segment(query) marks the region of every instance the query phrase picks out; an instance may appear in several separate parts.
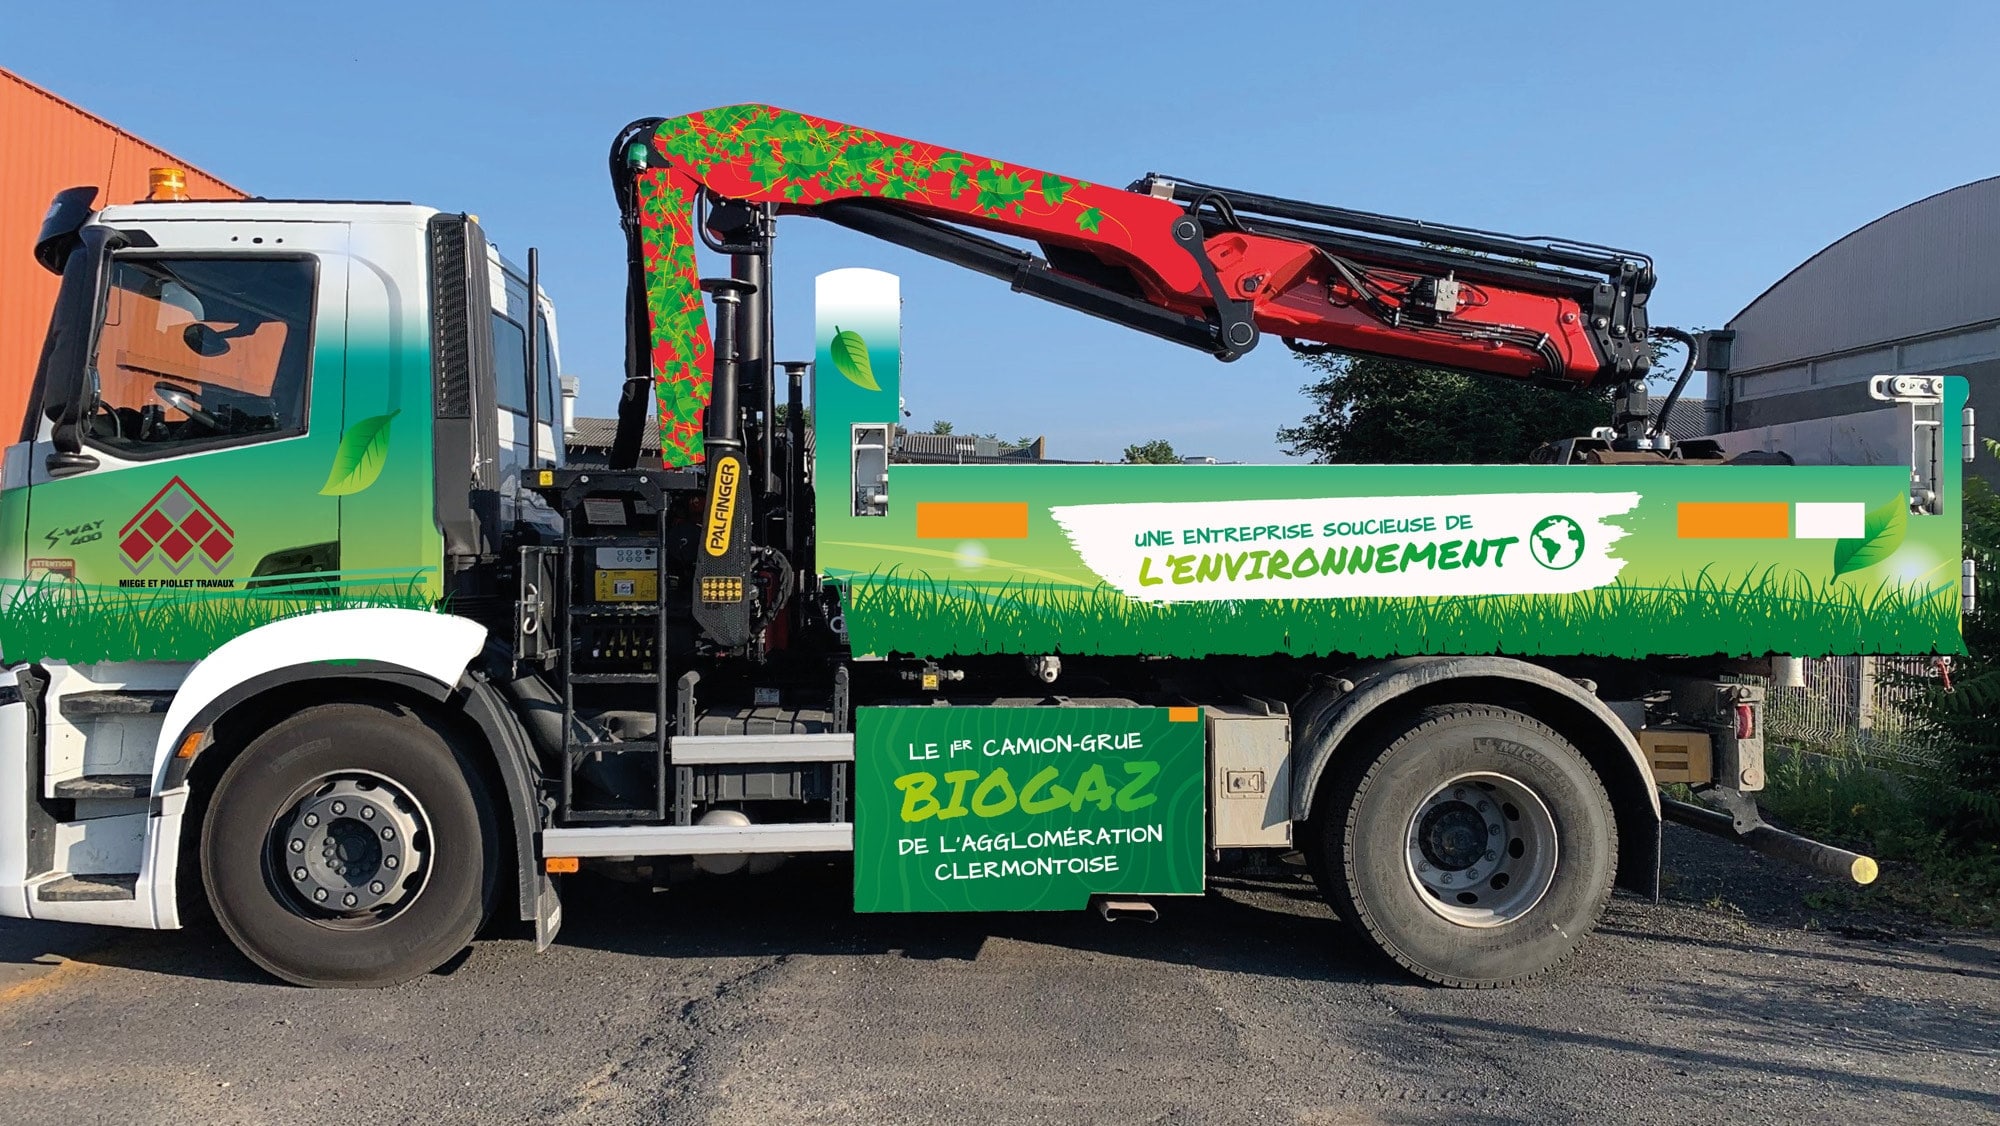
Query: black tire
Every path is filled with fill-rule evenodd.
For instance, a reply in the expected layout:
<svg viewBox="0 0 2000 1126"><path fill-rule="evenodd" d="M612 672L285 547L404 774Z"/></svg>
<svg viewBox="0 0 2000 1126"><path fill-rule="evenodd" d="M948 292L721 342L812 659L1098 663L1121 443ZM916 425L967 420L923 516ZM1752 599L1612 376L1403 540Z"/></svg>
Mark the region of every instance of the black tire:
<svg viewBox="0 0 2000 1126"><path fill-rule="evenodd" d="M1401 967L1430 982L1456 987L1487 988L1518 984L1548 973L1566 959L1597 924L1610 897L1618 859L1614 814L1601 780L1577 750L1553 729L1523 714L1491 705L1449 705L1423 709L1373 757L1361 750L1334 766L1317 803L1307 847L1314 852L1323 891L1340 916ZM1420 884L1422 811L1438 809L1460 790L1440 791L1446 782L1467 775L1525 786L1547 813L1541 835L1553 834L1552 873L1543 867L1534 877L1540 898L1518 903L1518 914L1489 916L1475 926L1452 916L1473 911ZM1521 832L1516 821L1490 840L1479 825L1472 825L1480 848ZM1492 797L1490 782L1471 782L1471 801ZM1469 871L1493 860L1488 851ZM1496 802L1513 818L1514 806ZM1469 814L1482 822L1496 814Z"/></svg>
<svg viewBox="0 0 2000 1126"><path fill-rule="evenodd" d="M335 703L310 708L280 722L250 743L219 779L201 828L200 865L209 903L222 930L249 960L285 981L304 986L382 987L428 973L467 947L490 909L498 874L496 820L477 770L452 740L407 708L391 704ZM288 880L280 822L297 825L292 812L329 779L358 776L389 781L421 810L422 834L407 834L423 852L411 863L403 897L377 914L344 917L320 907Z"/></svg>

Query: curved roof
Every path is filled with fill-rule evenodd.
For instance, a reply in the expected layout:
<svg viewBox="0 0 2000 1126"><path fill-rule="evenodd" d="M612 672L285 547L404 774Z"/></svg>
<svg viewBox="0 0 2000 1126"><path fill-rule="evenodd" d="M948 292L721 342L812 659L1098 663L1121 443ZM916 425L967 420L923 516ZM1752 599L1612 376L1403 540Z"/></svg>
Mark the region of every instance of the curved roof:
<svg viewBox="0 0 2000 1126"><path fill-rule="evenodd" d="M1744 373L2000 319L2000 175L1949 189L1891 212L1829 245L1779 280L1727 323L1739 333L1733 349L1732 371Z"/></svg>

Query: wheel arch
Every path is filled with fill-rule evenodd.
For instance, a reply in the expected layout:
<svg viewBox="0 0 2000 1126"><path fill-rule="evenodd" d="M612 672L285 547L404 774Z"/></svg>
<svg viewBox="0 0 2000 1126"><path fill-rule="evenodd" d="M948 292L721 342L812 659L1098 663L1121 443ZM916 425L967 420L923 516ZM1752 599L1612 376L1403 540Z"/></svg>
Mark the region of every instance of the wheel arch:
<svg viewBox="0 0 2000 1126"><path fill-rule="evenodd" d="M1333 762L1423 706L1445 703L1491 704L1517 710L1552 727L1575 745L1602 780L1613 805L1619 839L1618 886L1650 896L1658 895L1661 816L1658 791L1643 751L1620 719L1586 687L1543 666L1502 656L1400 658L1353 666L1307 694L1295 711L1292 809L1298 822L1311 818Z"/></svg>
<svg viewBox="0 0 2000 1126"><path fill-rule="evenodd" d="M197 827L209 790L252 736L280 718L324 703L362 699L401 704L442 725L471 753L489 790L507 808L499 823L509 839L498 844L514 861L513 885L520 919L535 919L536 845L540 824L539 769L527 735L496 689L473 664L486 642L486 628L467 619L417 610L339 610L282 620L234 638L194 667L171 704L155 750L154 794L188 789L183 838ZM177 751L192 733L200 735L192 754L183 758ZM183 856L194 855L185 838Z"/></svg>

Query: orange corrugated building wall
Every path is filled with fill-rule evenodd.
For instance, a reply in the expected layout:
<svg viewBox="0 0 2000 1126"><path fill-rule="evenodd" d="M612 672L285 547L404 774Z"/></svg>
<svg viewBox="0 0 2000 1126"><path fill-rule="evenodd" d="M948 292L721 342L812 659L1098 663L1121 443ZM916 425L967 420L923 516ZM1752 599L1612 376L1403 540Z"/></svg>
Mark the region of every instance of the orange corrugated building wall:
<svg viewBox="0 0 2000 1126"><path fill-rule="evenodd" d="M194 199L243 199L247 194L215 177L192 168L167 153L6 70L0 68L0 446L18 439L58 280L33 260L33 242L52 199L62 189L89 184L98 188L97 206L142 200L147 193L149 168L168 164L187 171L187 194Z"/></svg>

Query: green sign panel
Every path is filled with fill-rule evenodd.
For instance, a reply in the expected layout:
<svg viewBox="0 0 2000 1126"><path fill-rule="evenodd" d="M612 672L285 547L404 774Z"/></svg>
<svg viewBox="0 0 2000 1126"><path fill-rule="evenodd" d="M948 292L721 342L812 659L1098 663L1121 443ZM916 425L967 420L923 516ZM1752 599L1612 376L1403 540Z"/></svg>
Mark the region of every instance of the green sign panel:
<svg viewBox="0 0 2000 1126"><path fill-rule="evenodd" d="M1203 890L1205 729L1198 708L975 707L858 708L856 741L855 908L864 912L1043 910L1081 909L1093 895L1199 894Z"/></svg>

